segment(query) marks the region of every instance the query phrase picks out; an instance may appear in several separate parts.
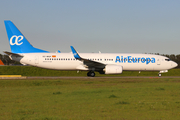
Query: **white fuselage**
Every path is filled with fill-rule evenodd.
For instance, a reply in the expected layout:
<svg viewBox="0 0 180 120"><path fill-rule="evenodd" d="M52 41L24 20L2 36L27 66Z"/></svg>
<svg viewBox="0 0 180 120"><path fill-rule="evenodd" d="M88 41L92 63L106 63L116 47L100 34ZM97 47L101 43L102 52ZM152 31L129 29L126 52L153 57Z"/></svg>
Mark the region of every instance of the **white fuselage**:
<svg viewBox="0 0 180 120"><path fill-rule="evenodd" d="M123 70L136 71L162 71L167 70L173 68L177 66L177 63L174 62L163 56L150 54L134 54L114 53L80 53L81 57L89 60L94 61L105 64L106 65L112 64L113 65L121 65L123 68ZM83 64L83 62L75 59L72 53L27 53L21 55L25 56L20 59L17 57L11 56L12 59L21 62L21 63L39 67L48 69L63 70L94 70L94 68L90 68Z"/></svg>

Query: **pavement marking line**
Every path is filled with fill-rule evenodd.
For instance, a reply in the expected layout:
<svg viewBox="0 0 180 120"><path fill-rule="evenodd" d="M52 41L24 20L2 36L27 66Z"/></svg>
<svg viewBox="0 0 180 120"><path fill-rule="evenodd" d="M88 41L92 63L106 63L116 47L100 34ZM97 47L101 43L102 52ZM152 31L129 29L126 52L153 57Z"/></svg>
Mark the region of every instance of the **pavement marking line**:
<svg viewBox="0 0 180 120"><path fill-rule="evenodd" d="M26 76L18 75L0 75L0 79L3 79L1 80L6 79L26 79L27 77Z"/></svg>
<svg viewBox="0 0 180 120"><path fill-rule="evenodd" d="M20 75L0 75L0 77L23 77Z"/></svg>

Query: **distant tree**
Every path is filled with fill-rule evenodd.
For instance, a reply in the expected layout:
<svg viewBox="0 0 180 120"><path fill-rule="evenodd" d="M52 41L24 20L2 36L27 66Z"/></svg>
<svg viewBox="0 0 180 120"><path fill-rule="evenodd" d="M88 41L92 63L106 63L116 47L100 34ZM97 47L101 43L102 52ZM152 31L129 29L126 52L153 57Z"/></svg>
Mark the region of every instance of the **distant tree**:
<svg viewBox="0 0 180 120"><path fill-rule="evenodd" d="M0 53L0 58L5 65L22 65L18 62L10 59L8 55L1 55Z"/></svg>
<svg viewBox="0 0 180 120"><path fill-rule="evenodd" d="M176 61L176 56L173 54L172 53L169 57L171 60Z"/></svg>
<svg viewBox="0 0 180 120"><path fill-rule="evenodd" d="M178 55L176 55L176 61L175 61L178 65L177 69L178 68L180 68L180 54Z"/></svg>
<svg viewBox="0 0 180 120"><path fill-rule="evenodd" d="M155 55L159 55L159 53L155 53Z"/></svg>
<svg viewBox="0 0 180 120"><path fill-rule="evenodd" d="M3 61L5 65L9 65L10 61L10 60L9 56L5 55L3 55Z"/></svg>
<svg viewBox="0 0 180 120"><path fill-rule="evenodd" d="M3 55L1 53L0 55L0 60L4 59L3 58Z"/></svg>

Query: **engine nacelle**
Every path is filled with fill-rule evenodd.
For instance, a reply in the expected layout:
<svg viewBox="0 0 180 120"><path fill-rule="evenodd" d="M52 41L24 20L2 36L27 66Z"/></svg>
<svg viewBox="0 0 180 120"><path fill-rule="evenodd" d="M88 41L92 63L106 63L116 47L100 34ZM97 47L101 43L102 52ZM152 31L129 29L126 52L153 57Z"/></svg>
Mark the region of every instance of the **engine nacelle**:
<svg viewBox="0 0 180 120"><path fill-rule="evenodd" d="M105 68L105 74L121 74L123 71L123 67L119 65L106 65Z"/></svg>

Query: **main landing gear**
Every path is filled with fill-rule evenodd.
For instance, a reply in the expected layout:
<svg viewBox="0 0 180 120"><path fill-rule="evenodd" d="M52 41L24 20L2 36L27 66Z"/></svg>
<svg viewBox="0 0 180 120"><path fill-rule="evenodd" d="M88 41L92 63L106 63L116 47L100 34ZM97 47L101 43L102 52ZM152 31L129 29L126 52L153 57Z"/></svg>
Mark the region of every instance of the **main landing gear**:
<svg viewBox="0 0 180 120"><path fill-rule="evenodd" d="M95 75L94 71L89 71L87 74L87 76L92 77L96 76Z"/></svg>

